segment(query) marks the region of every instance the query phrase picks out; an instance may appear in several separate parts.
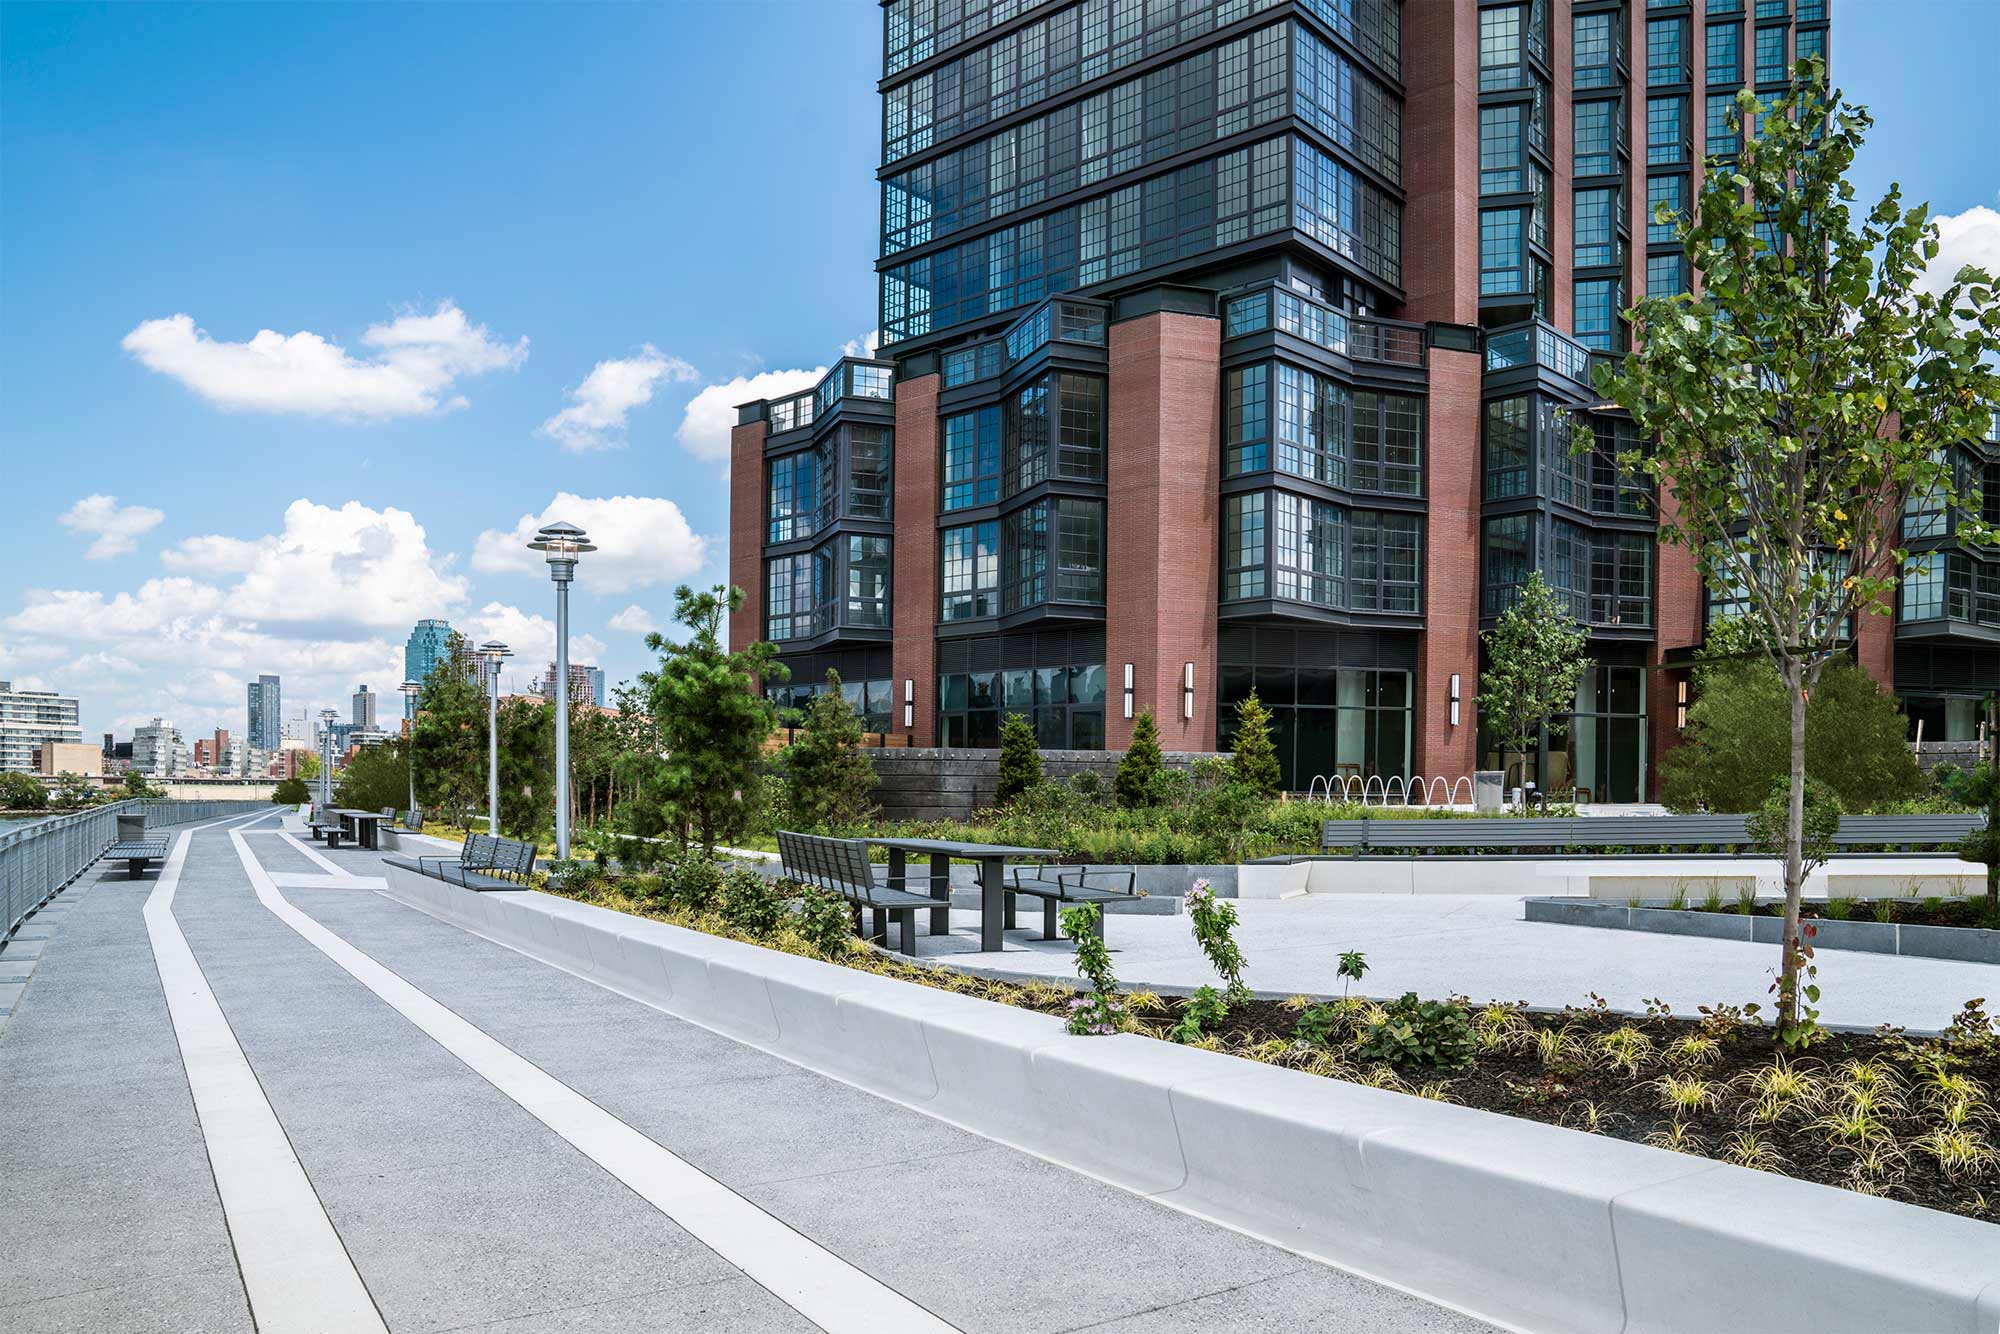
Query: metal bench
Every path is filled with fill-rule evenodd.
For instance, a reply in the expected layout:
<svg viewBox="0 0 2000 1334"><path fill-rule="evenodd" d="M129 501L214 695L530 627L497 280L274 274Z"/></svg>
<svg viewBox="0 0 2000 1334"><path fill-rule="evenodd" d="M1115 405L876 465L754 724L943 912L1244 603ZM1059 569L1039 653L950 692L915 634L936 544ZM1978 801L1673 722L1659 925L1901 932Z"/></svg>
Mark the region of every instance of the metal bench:
<svg viewBox="0 0 2000 1334"><path fill-rule="evenodd" d="M140 839L136 840L122 840L111 845L102 855L108 860L123 860L128 863L129 879L138 879L149 862L162 860L166 854L167 842L163 839Z"/></svg>
<svg viewBox="0 0 2000 1334"><path fill-rule="evenodd" d="M1105 905L1111 902L1144 897L1136 888L1136 872L1053 864L1029 864L1012 866L1012 883L1008 898L1018 893L1042 899L1043 939L1050 942L1059 939L1059 910L1063 903L1088 903L1100 905L1095 933L1101 941L1104 937ZM1092 879L1106 883L1100 886L1091 884ZM1124 888L1114 887L1122 878Z"/></svg>
<svg viewBox="0 0 2000 1334"><path fill-rule="evenodd" d="M887 947L887 919L893 914L899 927L901 953L916 957L916 911L929 911L940 906L932 897L892 887L877 879L878 871L868 859L866 842L781 831L777 834L782 870L787 877L839 895L851 905L857 934L861 934L861 912L865 907L871 914L867 937Z"/></svg>
<svg viewBox="0 0 2000 1334"><path fill-rule="evenodd" d="M419 857L413 865L420 873L473 889L518 889L526 886L534 868L537 850L533 843L484 834L468 834L457 857ZM396 859L398 865L411 866L407 860Z"/></svg>
<svg viewBox="0 0 2000 1334"><path fill-rule="evenodd" d="M343 832L340 818L329 809L315 807L307 822L307 826L314 840L321 841L323 837L330 848L337 848Z"/></svg>

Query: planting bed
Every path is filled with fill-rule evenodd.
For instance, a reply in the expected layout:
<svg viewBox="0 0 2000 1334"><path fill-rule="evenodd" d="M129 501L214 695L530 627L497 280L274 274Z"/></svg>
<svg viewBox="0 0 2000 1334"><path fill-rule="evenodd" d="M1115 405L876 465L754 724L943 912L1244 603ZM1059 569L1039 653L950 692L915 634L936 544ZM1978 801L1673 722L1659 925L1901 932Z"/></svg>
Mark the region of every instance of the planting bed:
<svg viewBox="0 0 2000 1334"><path fill-rule="evenodd" d="M1241 999L1202 1029L1196 1046L1311 1073L1672 1149L1991 1221L2000 1220L2000 1159L1992 1148L2000 1089L2000 1034L1975 1000L1941 1038L1909 1038L1896 1031L1824 1035L1803 1053L1775 1057L1769 1030L1728 1008L1696 1018L1666 1014L1629 1019L1587 1006L1547 1015L1516 1004L1469 1005L1460 1040L1471 1044L1471 1064L1455 1070L1424 1063L1387 1065L1362 1052L1362 1040L1382 1012L1377 1001ZM771 931L750 930L718 913L634 898L599 880L550 891L612 909L1067 1018L1080 994L1074 987L1044 980L1016 982L979 977L939 963L911 962L836 933L815 949L786 912ZM1134 990L1121 996L1127 1030L1162 1040L1187 1016L1189 999ZM1315 1041L1300 1037L1301 1020L1318 1029Z"/></svg>
<svg viewBox="0 0 2000 1334"><path fill-rule="evenodd" d="M1983 898L1833 899L1801 902L1801 914L1804 918L1838 921L1870 921L1908 925L2000 929L2000 911L1990 910ZM1681 906L1686 910L1744 915L1744 904L1687 903ZM1758 901L1748 915L1783 917L1784 903L1780 900Z"/></svg>

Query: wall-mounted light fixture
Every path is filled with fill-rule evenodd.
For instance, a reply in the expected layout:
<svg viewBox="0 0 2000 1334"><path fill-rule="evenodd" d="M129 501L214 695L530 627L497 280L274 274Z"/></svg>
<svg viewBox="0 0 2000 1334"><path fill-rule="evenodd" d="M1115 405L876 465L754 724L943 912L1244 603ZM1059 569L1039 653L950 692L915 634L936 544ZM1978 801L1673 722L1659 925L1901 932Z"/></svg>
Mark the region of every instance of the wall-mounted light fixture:
<svg viewBox="0 0 2000 1334"><path fill-rule="evenodd" d="M903 724L906 730L913 729L914 721L914 680L907 677L903 683Z"/></svg>
<svg viewBox="0 0 2000 1334"><path fill-rule="evenodd" d="M1676 725L1678 730L1684 730L1687 724L1688 700L1688 684L1686 680L1677 681Z"/></svg>
<svg viewBox="0 0 2000 1334"><path fill-rule="evenodd" d="M1192 661L1184 663L1182 688L1183 692L1183 718L1192 721L1194 711L1195 665Z"/></svg>
<svg viewBox="0 0 2000 1334"><path fill-rule="evenodd" d="M1128 720L1134 718L1135 686L1135 669L1133 663L1125 663L1123 669L1123 717Z"/></svg>
<svg viewBox="0 0 2000 1334"><path fill-rule="evenodd" d="M1449 725L1455 727L1460 725L1461 685L1460 673L1450 674L1448 699L1449 705Z"/></svg>

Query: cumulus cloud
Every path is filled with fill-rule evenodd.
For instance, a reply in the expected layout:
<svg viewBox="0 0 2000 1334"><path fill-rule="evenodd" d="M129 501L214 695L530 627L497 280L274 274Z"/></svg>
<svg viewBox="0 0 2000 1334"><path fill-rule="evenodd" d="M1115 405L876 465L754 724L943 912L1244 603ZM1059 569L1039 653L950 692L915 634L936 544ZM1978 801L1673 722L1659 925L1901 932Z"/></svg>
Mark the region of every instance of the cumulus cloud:
<svg viewBox="0 0 2000 1334"><path fill-rule="evenodd" d="M560 519L582 527L599 550L582 558L578 581L596 591L618 592L663 583L671 585L696 573L707 559L712 539L695 534L677 504L664 498L633 496L586 498L560 491L540 513L522 515L511 530L484 530L476 540L470 568L481 573L543 572L541 555L526 548L539 528Z"/></svg>
<svg viewBox="0 0 2000 1334"><path fill-rule="evenodd" d="M879 349L881 338L880 330L876 329L859 338L848 340L842 347L842 355L850 357L874 357Z"/></svg>
<svg viewBox="0 0 2000 1334"><path fill-rule="evenodd" d="M1934 220L1938 229L1939 251L1917 284L1921 290L1940 292L1951 284L1962 267L1972 265L1983 268L1990 275L2000 277L2000 211L1984 206L1974 206L1956 215L1939 215Z"/></svg>
<svg viewBox="0 0 2000 1334"><path fill-rule="evenodd" d="M571 404L542 423L538 433L575 452L622 445L630 412L650 402L661 383L698 381L701 377L694 367L677 357L665 355L648 342L632 357L600 361L578 386L568 391Z"/></svg>
<svg viewBox="0 0 2000 1334"><path fill-rule="evenodd" d="M361 339L374 353L359 358L323 336L306 330L288 335L264 328L246 342L218 341L185 313L144 321L125 336L121 345L149 369L173 378L222 409L371 420L426 414L465 406L467 399L453 391L462 378L518 367L527 355L528 339L503 343L447 299L428 315L408 309L390 322L369 326Z"/></svg>
<svg viewBox="0 0 2000 1334"><path fill-rule="evenodd" d="M113 495L93 494L76 502L58 521L76 533L94 536L94 540L85 552L85 559L102 560L129 553L135 549L137 538L163 521L164 515L161 510L139 505L120 506Z"/></svg>
<svg viewBox="0 0 2000 1334"><path fill-rule="evenodd" d="M657 631L660 627L648 611L637 604L629 604L621 611L611 617L607 623L610 629L625 633L643 635Z"/></svg>
<svg viewBox="0 0 2000 1334"><path fill-rule="evenodd" d="M514 656L504 663L503 684L524 694L537 689L555 655L555 627L552 617L525 612L517 607L495 601L485 604L460 627L474 642L497 640L509 646ZM593 636L572 631L569 646L570 662L599 666L607 645Z"/></svg>
<svg viewBox="0 0 2000 1334"><path fill-rule="evenodd" d="M736 408L743 403L795 393L812 387L825 374L826 366L811 369L773 370L709 385L698 392L686 406L677 434L680 444L698 459L713 462L728 461L730 434L737 422Z"/></svg>

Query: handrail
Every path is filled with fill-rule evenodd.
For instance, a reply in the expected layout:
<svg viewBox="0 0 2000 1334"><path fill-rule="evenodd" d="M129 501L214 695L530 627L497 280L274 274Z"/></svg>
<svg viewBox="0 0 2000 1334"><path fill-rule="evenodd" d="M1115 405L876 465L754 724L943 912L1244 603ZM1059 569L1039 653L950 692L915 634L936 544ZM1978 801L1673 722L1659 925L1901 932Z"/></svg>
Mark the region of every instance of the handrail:
<svg viewBox="0 0 2000 1334"><path fill-rule="evenodd" d="M0 937L0 943L11 938L25 919L85 871L115 840L118 814L145 813L149 825L175 825L254 810L278 809L266 801L226 800L185 801L130 798L80 811L57 814L0 834Z"/></svg>

